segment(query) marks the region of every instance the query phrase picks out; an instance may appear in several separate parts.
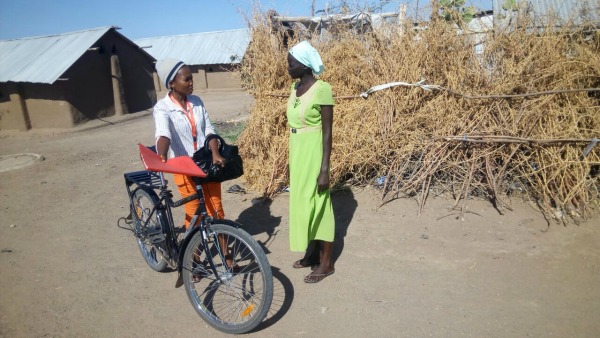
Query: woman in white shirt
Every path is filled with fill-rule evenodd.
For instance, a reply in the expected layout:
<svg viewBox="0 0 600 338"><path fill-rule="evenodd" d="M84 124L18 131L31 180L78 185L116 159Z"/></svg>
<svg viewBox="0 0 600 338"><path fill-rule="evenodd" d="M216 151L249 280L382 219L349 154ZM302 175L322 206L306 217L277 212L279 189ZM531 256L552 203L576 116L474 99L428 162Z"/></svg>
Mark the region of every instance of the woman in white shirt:
<svg viewBox="0 0 600 338"><path fill-rule="evenodd" d="M168 157L188 156L192 157L195 152L204 145L207 136L215 132L202 101L198 96L192 95L193 89L193 78L190 68L180 61L173 59L166 59L157 61L156 68L160 79L165 87L169 89L166 97L158 101L154 107L155 133L156 146L158 154L165 163ZM211 183L202 183L206 206L208 214L217 219L224 219L224 214L221 198L221 183ZM177 186L182 199L196 192L196 185L193 178L185 175L174 174L174 182ZM185 228L188 229L191 220L199 205L199 199L184 204L185 214ZM213 164L224 165L225 160L218 151L219 145L217 139L213 139L208 143L212 153ZM232 265L232 258L227 254L225 258L228 265Z"/></svg>

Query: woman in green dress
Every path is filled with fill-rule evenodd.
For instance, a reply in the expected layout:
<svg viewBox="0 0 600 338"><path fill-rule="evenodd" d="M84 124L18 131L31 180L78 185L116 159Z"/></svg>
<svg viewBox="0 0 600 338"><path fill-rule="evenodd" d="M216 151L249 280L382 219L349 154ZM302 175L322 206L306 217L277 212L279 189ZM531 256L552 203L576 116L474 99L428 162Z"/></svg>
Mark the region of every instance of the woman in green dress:
<svg viewBox="0 0 600 338"><path fill-rule="evenodd" d="M291 92L287 107L287 117L290 128L289 147L290 193L289 219L290 227L290 251L305 251L305 256L293 264L293 268L317 267L303 279L307 283L317 283L335 272L332 256L335 228L335 224L329 188L330 159L332 144L332 124L334 103L331 86L326 82L316 79L314 75L320 75L324 69L319 53L307 41L303 41L290 49L288 56L288 71L291 79L300 79L291 86Z"/></svg>

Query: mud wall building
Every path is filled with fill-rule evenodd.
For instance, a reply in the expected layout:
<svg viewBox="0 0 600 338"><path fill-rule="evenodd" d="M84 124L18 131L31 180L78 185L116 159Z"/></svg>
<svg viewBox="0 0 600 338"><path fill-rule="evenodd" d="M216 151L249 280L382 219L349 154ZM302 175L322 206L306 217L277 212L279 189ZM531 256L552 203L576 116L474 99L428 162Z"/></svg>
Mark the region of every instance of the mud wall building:
<svg viewBox="0 0 600 338"><path fill-rule="evenodd" d="M105 27L56 35L0 41L0 130L26 130L34 128L68 128L89 120L112 115L139 111L151 108L156 101L156 95L153 77L155 59L117 31L117 27Z"/></svg>
<svg viewBox="0 0 600 338"><path fill-rule="evenodd" d="M241 80L239 74L232 71L241 63L250 42L250 29L237 29L231 30L149 38L133 40L138 46L146 51L157 60L168 58L174 58L184 62L192 69L195 90L210 89L234 89L241 88ZM160 83L160 91L165 91L164 85Z"/></svg>

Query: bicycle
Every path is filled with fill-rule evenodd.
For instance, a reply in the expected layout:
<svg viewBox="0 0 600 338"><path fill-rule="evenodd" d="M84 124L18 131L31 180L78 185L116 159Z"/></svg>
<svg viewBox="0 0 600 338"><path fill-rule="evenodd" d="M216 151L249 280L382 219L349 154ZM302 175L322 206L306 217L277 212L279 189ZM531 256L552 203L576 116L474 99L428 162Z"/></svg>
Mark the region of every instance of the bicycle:
<svg viewBox="0 0 600 338"><path fill-rule="evenodd" d="M118 222L118 226L133 231L140 250L147 264L154 270L160 272L170 269L179 271L176 287L184 285L189 299L197 313L211 326L223 332L234 334L245 333L252 330L264 320L270 307L273 295L273 281L271 268L264 252L254 238L241 228L239 223L229 220L212 218L207 212L200 180L205 174L190 157L177 157L164 163L152 149L139 144L140 156L147 170L125 173L124 177L130 204L130 215L125 227ZM174 202L163 173L185 174L196 178L196 194ZM200 199L200 204L191 221L188 229L184 232L174 226L171 208L180 206L195 199Z"/></svg>

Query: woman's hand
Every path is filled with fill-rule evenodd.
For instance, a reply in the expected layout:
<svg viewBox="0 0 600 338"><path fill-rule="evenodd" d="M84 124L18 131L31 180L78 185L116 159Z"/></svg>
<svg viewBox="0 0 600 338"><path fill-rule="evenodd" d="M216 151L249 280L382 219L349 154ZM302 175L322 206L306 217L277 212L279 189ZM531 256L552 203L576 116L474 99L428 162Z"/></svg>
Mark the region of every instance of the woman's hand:
<svg viewBox="0 0 600 338"><path fill-rule="evenodd" d="M217 139L213 139L209 141L209 148L212 154L213 164L214 165L219 165L220 167L224 167L226 162L225 158L223 158L219 152L219 142Z"/></svg>
<svg viewBox="0 0 600 338"><path fill-rule="evenodd" d="M162 162L165 163L167 162L167 155L170 144L170 139L166 137L162 136L160 137L159 137L156 143L157 154L158 154L161 159Z"/></svg>
<svg viewBox="0 0 600 338"><path fill-rule="evenodd" d="M221 155L217 153L218 154L213 153L212 160L213 158L213 164L215 165L219 165L220 167L224 167L226 162L226 159L221 156Z"/></svg>
<svg viewBox="0 0 600 338"><path fill-rule="evenodd" d="M325 191L329 188L329 174L326 172L320 172L320 173L317 180L318 188L318 192L321 193Z"/></svg>

